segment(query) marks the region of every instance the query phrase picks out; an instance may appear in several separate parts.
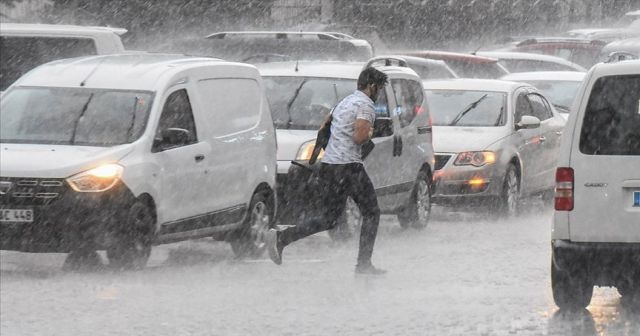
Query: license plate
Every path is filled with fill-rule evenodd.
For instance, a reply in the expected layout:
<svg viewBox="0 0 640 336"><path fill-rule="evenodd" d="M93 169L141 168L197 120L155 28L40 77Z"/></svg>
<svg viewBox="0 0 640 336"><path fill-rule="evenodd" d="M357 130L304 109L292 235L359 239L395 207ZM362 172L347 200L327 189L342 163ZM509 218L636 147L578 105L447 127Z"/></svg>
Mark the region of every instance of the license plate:
<svg viewBox="0 0 640 336"><path fill-rule="evenodd" d="M0 209L0 222L33 222L33 210L27 209Z"/></svg>
<svg viewBox="0 0 640 336"><path fill-rule="evenodd" d="M633 206L636 207L640 207L640 191L634 191L633 196L634 202Z"/></svg>

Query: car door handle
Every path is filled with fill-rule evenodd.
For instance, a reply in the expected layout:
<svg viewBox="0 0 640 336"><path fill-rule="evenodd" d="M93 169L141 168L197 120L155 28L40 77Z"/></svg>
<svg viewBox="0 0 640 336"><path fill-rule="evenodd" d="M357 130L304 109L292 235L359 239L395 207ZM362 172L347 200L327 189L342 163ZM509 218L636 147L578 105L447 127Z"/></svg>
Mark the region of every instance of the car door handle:
<svg viewBox="0 0 640 336"><path fill-rule="evenodd" d="M540 143L542 143L546 141L546 137L542 136L540 136L539 139Z"/></svg>
<svg viewBox="0 0 640 336"><path fill-rule="evenodd" d="M417 127L417 130L418 134L424 134L431 133L432 131L432 127L428 126L423 126L421 127Z"/></svg>
<svg viewBox="0 0 640 336"><path fill-rule="evenodd" d="M196 162L200 162L204 160L205 158L206 157L202 154L199 154L195 156L195 160Z"/></svg>
<svg viewBox="0 0 640 336"><path fill-rule="evenodd" d="M561 131L556 131L555 134L559 136L560 136L564 133Z"/></svg>

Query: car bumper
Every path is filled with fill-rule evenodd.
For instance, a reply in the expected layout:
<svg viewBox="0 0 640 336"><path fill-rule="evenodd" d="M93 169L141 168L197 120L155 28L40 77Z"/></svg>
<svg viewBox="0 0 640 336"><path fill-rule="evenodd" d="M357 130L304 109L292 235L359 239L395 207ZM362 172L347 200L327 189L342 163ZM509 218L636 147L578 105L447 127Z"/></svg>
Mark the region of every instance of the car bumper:
<svg viewBox="0 0 640 336"><path fill-rule="evenodd" d="M597 285L615 285L617 281L622 280L627 277L629 272L638 272L637 268L640 263L640 242L636 243L613 243L591 242L573 242L569 240L552 240L552 247L553 255L552 260L557 268L572 272L579 271L586 271L589 276L595 281Z"/></svg>
<svg viewBox="0 0 640 336"><path fill-rule="evenodd" d="M435 185L433 198L434 202L446 203L447 202L457 202L467 200L478 200L497 197L501 194L502 176L497 165L493 164L480 167L468 166L455 166L450 162L444 168L434 171L434 185Z"/></svg>
<svg viewBox="0 0 640 336"><path fill-rule="evenodd" d="M56 190L57 198L43 202L38 202L34 199L23 199L19 200L5 197L0 201L0 209L24 209L33 211L33 222L0 222L0 249L28 252L69 252L75 249L82 248L103 249L107 247L117 226L124 222L126 210L133 202L135 198L124 184L119 183L108 191L99 193L82 193L73 191L64 181L62 186Z"/></svg>

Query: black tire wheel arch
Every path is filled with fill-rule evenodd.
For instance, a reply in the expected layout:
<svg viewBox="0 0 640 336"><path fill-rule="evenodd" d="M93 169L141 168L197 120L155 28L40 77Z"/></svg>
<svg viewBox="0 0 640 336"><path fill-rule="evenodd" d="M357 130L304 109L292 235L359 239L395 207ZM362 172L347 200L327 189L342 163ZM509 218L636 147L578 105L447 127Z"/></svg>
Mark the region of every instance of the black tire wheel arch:
<svg viewBox="0 0 640 336"><path fill-rule="evenodd" d="M424 229L427 225L431 215L433 186L431 175L428 170L421 170L416 179L409 201L397 215L399 223L402 228L407 228L411 227L419 229Z"/></svg>
<svg viewBox="0 0 640 336"><path fill-rule="evenodd" d="M269 190L257 190L253 195L242 226L236 233L233 239L230 240L232 250L238 259L246 257L255 258L261 257L266 249L265 236L269 229L273 228L275 225L274 213L275 214L273 193Z"/></svg>
<svg viewBox="0 0 640 336"><path fill-rule="evenodd" d="M137 269L144 268L148 260L154 240L156 219L154 209L145 202L141 200L136 200L127 210L123 217L122 226L117 228L114 234L115 240L112 245L107 248L107 256L111 267L119 269Z"/></svg>

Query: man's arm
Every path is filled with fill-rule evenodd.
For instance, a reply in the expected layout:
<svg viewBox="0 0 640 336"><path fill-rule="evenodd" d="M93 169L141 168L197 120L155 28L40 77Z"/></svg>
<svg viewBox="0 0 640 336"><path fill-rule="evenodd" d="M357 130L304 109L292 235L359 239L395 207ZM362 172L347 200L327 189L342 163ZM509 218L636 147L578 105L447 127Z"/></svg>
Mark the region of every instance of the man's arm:
<svg viewBox="0 0 640 336"><path fill-rule="evenodd" d="M363 119L355 119L355 128L353 136L353 139L356 144L361 145L371 139L373 130L371 122L367 120Z"/></svg>

